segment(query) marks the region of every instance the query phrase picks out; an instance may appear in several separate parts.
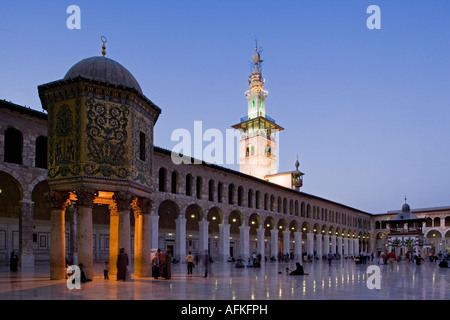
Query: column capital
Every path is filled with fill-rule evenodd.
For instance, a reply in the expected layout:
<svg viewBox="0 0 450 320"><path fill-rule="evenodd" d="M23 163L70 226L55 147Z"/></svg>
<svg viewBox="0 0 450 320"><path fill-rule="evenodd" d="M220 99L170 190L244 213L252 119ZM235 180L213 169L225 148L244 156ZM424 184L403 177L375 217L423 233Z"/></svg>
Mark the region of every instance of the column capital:
<svg viewBox="0 0 450 320"><path fill-rule="evenodd" d="M65 209L70 203L69 199L70 195L69 192L55 191L50 191L45 195L50 205L51 209Z"/></svg>
<svg viewBox="0 0 450 320"><path fill-rule="evenodd" d="M152 208L153 202L151 199L147 198L136 197L131 203L131 207L133 208L135 215L147 214L147 215L151 214L151 210Z"/></svg>
<svg viewBox="0 0 450 320"><path fill-rule="evenodd" d="M132 193L124 191L119 191L114 193L113 198L114 199L117 206L118 211L122 211L129 210L131 205L131 203L134 199L136 197Z"/></svg>
<svg viewBox="0 0 450 320"><path fill-rule="evenodd" d="M114 202L110 204L109 205L110 216L118 216L118 213L117 204Z"/></svg>
<svg viewBox="0 0 450 320"><path fill-rule="evenodd" d="M77 198L76 205L76 207L87 207L92 208L93 206L94 200L98 195L98 191L97 191L93 189L83 187L74 191L75 194Z"/></svg>

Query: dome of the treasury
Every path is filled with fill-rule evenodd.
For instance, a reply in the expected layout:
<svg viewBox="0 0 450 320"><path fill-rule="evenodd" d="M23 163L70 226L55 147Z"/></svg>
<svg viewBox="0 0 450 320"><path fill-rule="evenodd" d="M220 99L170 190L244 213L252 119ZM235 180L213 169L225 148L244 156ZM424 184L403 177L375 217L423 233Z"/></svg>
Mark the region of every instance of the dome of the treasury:
<svg viewBox="0 0 450 320"><path fill-rule="evenodd" d="M113 85L136 89L142 96L143 94L142 89L137 81L131 73L127 69L117 62L111 59L101 56L97 56L82 60L74 65L67 73L64 78L64 80L74 79L79 77L102 82Z"/></svg>

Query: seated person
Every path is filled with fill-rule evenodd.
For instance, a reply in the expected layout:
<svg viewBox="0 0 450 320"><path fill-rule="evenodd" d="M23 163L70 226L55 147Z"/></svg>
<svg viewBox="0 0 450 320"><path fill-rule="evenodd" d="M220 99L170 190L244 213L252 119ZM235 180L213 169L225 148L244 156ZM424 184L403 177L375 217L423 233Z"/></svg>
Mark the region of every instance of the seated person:
<svg viewBox="0 0 450 320"><path fill-rule="evenodd" d="M245 267L242 261L243 260L239 258L236 263L235 266L235 268L243 268Z"/></svg>
<svg viewBox="0 0 450 320"><path fill-rule="evenodd" d="M304 269L303 268L298 261L297 263L296 261L296 270L293 271L289 274L292 275L309 275L306 273L304 273Z"/></svg>
<svg viewBox="0 0 450 320"><path fill-rule="evenodd" d="M439 264L439 267L444 268L448 268L448 262L446 260L442 260Z"/></svg>

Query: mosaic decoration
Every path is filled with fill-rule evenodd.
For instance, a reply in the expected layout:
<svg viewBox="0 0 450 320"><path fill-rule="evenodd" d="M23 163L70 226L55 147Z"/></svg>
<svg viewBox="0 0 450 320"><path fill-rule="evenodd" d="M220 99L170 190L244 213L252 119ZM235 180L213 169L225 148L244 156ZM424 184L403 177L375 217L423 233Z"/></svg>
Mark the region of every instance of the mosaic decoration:
<svg viewBox="0 0 450 320"><path fill-rule="evenodd" d="M151 184L150 177L149 173L151 172L151 165L152 138L152 124L149 119L145 117L139 110L135 109L133 113L132 122L132 150L131 163L132 169L130 173L131 178L134 182L148 186ZM146 143L145 141L146 148L145 153L145 161L140 160L140 147L139 143L140 137L141 132L145 134Z"/></svg>
<svg viewBox="0 0 450 320"><path fill-rule="evenodd" d="M127 130L129 122L130 109L124 105L108 104L103 102L101 103L93 99L87 99L85 103L87 120L86 131L87 164L85 164L83 170L86 175L123 179L127 178L128 172L126 167L127 163L127 148L128 134Z"/></svg>
<svg viewBox="0 0 450 320"><path fill-rule="evenodd" d="M63 104L60 106L55 106L55 112L53 117L49 117L49 130L53 132L49 136L49 143L54 148L49 148L49 161L50 163L48 175L49 178L57 178L78 175L80 171L80 167L78 163L80 157L79 148L79 123L80 121L79 112L76 112L76 108L67 104Z"/></svg>

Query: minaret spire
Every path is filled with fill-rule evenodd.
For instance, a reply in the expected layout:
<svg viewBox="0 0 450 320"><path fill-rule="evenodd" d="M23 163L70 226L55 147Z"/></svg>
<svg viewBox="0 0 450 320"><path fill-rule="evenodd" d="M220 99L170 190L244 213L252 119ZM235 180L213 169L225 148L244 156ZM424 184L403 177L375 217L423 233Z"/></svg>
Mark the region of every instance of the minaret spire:
<svg viewBox="0 0 450 320"><path fill-rule="evenodd" d="M241 122L232 127L241 131L240 152L240 172L252 175L263 179L267 175L273 174L277 172L277 158L276 154L277 144L277 133L285 129L274 122L276 121L266 115L265 104L268 92L263 90L264 84L261 71L261 65L263 61L261 57L257 41L252 57L253 70L248 79L250 89L245 92L247 103L247 116L241 118Z"/></svg>

